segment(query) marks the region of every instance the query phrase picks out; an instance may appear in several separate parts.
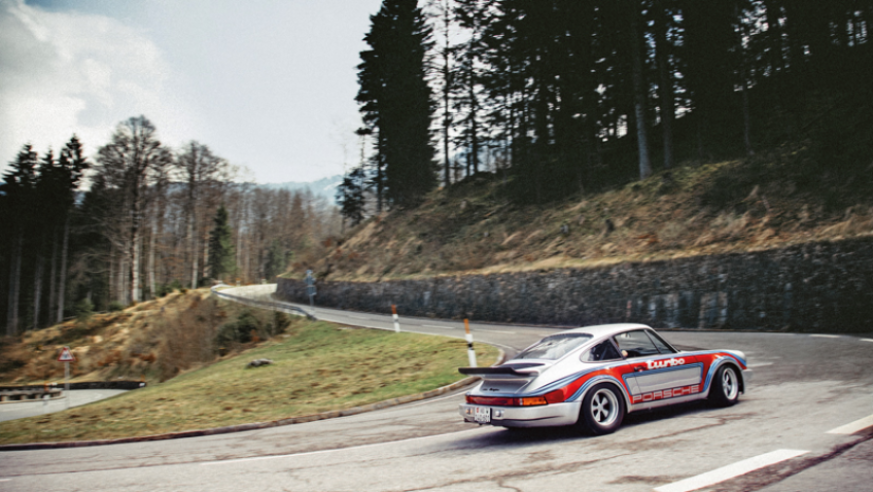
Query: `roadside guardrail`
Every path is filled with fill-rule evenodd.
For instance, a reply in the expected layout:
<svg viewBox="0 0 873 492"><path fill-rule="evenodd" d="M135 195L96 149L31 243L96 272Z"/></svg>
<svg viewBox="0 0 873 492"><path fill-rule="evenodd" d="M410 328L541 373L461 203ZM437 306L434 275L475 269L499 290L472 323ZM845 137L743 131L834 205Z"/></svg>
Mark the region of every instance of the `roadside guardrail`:
<svg viewBox="0 0 873 492"><path fill-rule="evenodd" d="M225 284L219 284L210 289L217 296L243 304L247 305L300 316L305 316L310 319L314 320L316 319L314 315L301 308L276 301L258 300L226 293L216 289L223 287L234 288Z"/></svg>

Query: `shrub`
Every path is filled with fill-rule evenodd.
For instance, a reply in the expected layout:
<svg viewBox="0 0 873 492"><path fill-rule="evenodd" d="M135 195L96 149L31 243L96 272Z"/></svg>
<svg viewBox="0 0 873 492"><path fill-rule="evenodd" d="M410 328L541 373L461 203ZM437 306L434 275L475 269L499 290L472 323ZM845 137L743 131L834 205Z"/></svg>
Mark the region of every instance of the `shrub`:
<svg viewBox="0 0 873 492"><path fill-rule="evenodd" d="M93 313L94 306L92 302L87 297L77 302L74 308L75 316L79 322L84 323L88 321Z"/></svg>
<svg viewBox="0 0 873 492"><path fill-rule="evenodd" d="M261 323L257 318L252 311L247 309L241 312L235 320L221 325L216 336L216 342L220 345L231 343L246 343L251 341L253 333L261 336Z"/></svg>
<svg viewBox="0 0 873 492"><path fill-rule="evenodd" d="M108 311L113 312L121 311L124 309L124 305L120 302L116 301L113 301L109 303L108 307Z"/></svg>

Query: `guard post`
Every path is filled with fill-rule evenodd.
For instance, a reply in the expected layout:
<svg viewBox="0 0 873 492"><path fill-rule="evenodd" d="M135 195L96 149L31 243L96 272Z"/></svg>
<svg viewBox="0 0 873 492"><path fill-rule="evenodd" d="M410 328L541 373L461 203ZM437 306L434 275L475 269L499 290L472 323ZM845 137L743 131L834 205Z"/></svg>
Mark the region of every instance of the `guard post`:
<svg viewBox="0 0 873 492"><path fill-rule="evenodd" d="M469 363L470 367L477 367L477 363L476 356L473 346L473 339L472 334L469 327L469 322L467 318L464 319L465 333L465 337L467 342L468 350L468 355Z"/></svg>

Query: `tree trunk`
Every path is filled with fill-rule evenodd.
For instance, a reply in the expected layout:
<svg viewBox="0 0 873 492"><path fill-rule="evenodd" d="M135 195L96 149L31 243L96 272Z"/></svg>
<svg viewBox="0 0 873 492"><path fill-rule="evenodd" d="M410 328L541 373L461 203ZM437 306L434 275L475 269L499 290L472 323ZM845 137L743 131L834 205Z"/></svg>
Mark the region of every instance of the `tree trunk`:
<svg viewBox="0 0 873 492"><path fill-rule="evenodd" d="M640 179L645 179L652 174L648 145L648 133L645 116L646 104L646 90L644 86L641 47L641 41L639 33L638 9L632 6L629 12L630 18L630 38L632 57L632 73L634 96L634 110L635 114L639 160Z"/></svg>
<svg viewBox="0 0 873 492"><path fill-rule="evenodd" d="M156 234L157 236L156 225L156 218L153 214L151 222L151 226L149 246L148 271L149 292L152 299L156 298L155 260Z"/></svg>
<svg viewBox="0 0 873 492"><path fill-rule="evenodd" d="M140 302L140 269L141 247L141 228L135 224L132 230L130 265L131 269L130 282L130 303Z"/></svg>
<svg viewBox="0 0 873 492"><path fill-rule="evenodd" d="M782 29L779 23L779 19L781 15L780 9L774 0L765 0L766 19L768 29L767 36L770 46L771 77L781 74L784 70L784 49L782 37Z"/></svg>
<svg viewBox="0 0 873 492"><path fill-rule="evenodd" d="M107 302L111 302L115 297L115 284L116 280L115 271L116 264L115 251L114 245L110 243L110 249L108 259L109 266L108 279L107 286L108 284L108 297Z"/></svg>
<svg viewBox="0 0 873 492"><path fill-rule="evenodd" d="M42 281L44 266L44 258L40 250L37 254L36 266L34 273L34 292L33 311L32 330L37 331L39 328L39 322L41 305ZM41 251L41 245L39 248Z"/></svg>
<svg viewBox="0 0 873 492"><path fill-rule="evenodd" d="M447 1L444 5L445 44L443 54L443 79L444 77L443 100L444 111L443 120L443 140L444 162L444 175L445 187L447 190L451 183L450 173L451 169L449 150L450 129L452 120L451 119L450 99L451 85L450 46L450 10Z"/></svg>
<svg viewBox="0 0 873 492"><path fill-rule="evenodd" d="M131 249L130 240L126 238L124 246L119 253L119 263L117 292L119 297L118 301L125 305L129 303L128 297L129 291L127 288L127 280L129 276L128 253Z"/></svg>
<svg viewBox="0 0 873 492"><path fill-rule="evenodd" d="M198 249L196 233L192 235L191 243L192 259L192 265L191 282L190 284L192 289L197 289L198 267L199 257L197 249Z"/></svg>
<svg viewBox="0 0 873 492"><path fill-rule="evenodd" d="M20 285L21 261L23 242L23 232L19 231L18 237L13 246L13 251L10 272L10 284L6 332L8 336L17 336L19 319Z"/></svg>
<svg viewBox="0 0 873 492"><path fill-rule="evenodd" d="M202 278L209 278L209 275L211 275L208 258L209 256L209 240L202 241L204 245L203 252L203 259Z"/></svg>
<svg viewBox="0 0 873 492"><path fill-rule="evenodd" d="M67 268L67 262L69 242L70 214L68 213L64 223L63 240L61 251L61 261L58 284L58 301L57 308L56 323L60 323L63 322L63 318L65 303L66 280Z"/></svg>
<svg viewBox="0 0 873 492"><path fill-rule="evenodd" d="M668 45L666 33L668 28L667 22L668 13L664 7L663 2L659 0L655 5L656 13L655 25L656 59L659 81L660 113L663 139L664 169L671 169L674 163L673 146L673 126L675 115L674 96L672 74L669 66L667 49Z"/></svg>
<svg viewBox="0 0 873 492"><path fill-rule="evenodd" d="M742 97L744 128L744 142L747 156L754 156L754 152L751 141L751 128L750 113L748 93L748 89L744 80L743 82Z"/></svg>
<svg viewBox="0 0 873 492"><path fill-rule="evenodd" d="M52 228L52 243L51 264L49 282L49 300L47 308L48 312L48 322L52 324L53 317L55 310L57 299L57 292L55 280L57 275L58 236L57 226Z"/></svg>

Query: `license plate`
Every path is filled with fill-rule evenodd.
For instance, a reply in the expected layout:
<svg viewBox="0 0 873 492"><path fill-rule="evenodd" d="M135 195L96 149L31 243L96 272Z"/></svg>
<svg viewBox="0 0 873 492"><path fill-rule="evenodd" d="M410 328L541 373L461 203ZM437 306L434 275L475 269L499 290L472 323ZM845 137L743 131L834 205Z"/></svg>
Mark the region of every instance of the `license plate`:
<svg viewBox="0 0 873 492"><path fill-rule="evenodd" d="M477 407L479 406L473 408L473 416L475 421L479 423L491 423L491 407Z"/></svg>

